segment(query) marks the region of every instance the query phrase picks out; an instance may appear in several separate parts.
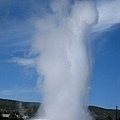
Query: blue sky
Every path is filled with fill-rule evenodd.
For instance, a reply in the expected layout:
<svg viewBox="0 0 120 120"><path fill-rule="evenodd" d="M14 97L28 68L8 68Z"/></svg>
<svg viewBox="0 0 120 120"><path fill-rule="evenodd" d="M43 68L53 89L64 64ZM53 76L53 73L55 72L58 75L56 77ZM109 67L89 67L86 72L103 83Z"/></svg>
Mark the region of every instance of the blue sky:
<svg viewBox="0 0 120 120"><path fill-rule="evenodd" d="M37 87L37 78L38 76L35 70L32 66L26 67L23 62L26 59L27 64L31 64L31 60L30 62L29 59L33 59L29 56L29 52L31 48L32 41L32 37L35 33L34 22L36 19L44 17L47 12L50 12L49 5L49 0L30 0L26 2L25 0L15 1L17 0L0 0L0 98L13 99L25 101L41 101L41 96ZM90 104L108 108L114 108L116 104L120 107L120 92L119 94L120 88L120 50L120 23L119 6L118 7L120 1L116 0L114 2L111 0L111 2L107 1L106 2L101 0L101 2L97 2L98 11L100 15L98 25L96 25L91 36L93 57L93 70L90 81ZM23 65L16 64L17 62L12 58L16 58L19 60L20 57L25 59L19 63ZM115 6L115 10L113 11L114 6ZM111 14L112 15L108 15L108 13Z"/></svg>
<svg viewBox="0 0 120 120"><path fill-rule="evenodd" d="M120 75L119 77L120 71L120 48L120 26L118 23L117 25L109 29L110 30L102 33L101 33L99 37L97 37L97 39L93 44L93 52L94 60L93 71L91 79L91 87L90 98L91 104L105 107L112 108L116 105L120 105L120 93L119 95L120 87Z"/></svg>

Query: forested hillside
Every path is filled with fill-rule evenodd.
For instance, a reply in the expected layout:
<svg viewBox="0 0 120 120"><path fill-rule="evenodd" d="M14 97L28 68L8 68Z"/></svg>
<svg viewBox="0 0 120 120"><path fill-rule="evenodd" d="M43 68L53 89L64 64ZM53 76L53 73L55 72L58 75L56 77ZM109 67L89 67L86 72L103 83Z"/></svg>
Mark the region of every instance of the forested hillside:
<svg viewBox="0 0 120 120"><path fill-rule="evenodd" d="M24 116L28 116L28 118L34 117L37 112L38 108L40 107L40 103L32 102L26 102L11 100L4 99L0 99L0 117L2 114L21 115L22 117ZM94 120L115 120L115 117L116 113L115 109L107 109L94 106L89 106L89 110L91 115L96 119ZM118 110L118 120L120 120L120 110Z"/></svg>

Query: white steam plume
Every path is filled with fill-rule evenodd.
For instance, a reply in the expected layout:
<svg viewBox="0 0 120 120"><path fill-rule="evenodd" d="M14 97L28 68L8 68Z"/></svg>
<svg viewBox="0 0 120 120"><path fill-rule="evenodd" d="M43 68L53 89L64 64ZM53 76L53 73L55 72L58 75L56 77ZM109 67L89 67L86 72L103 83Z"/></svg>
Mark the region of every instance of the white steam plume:
<svg viewBox="0 0 120 120"><path fill-rule="evenodd" d="M97 9L98 7L99 16L99 20L97 25L95 25L93 32L101 32L107 30L109 30L109 28L116 24L120 23L120 12L119 14L120 8L120 0L101 0L98 2Z"/></svg>
<svg viewBox="0 0 120 120"><path fill-rule="evenodd" d="M37 21L36 25L38 32L35 37L33 43L32 50L36 53L41 55L36 60L37 70L39 74L44 76L44 80L43 87L44 91L43 98L43 104L41 109L40 107L40 112L43 111L42 116L45 118L52 120L90 120L92 119L87 111L87 104L89 88L88 81L90 73L91 67L91 63L88 46L88 40L86 36L90 33L92 27L97 21L97 16L98 14L94 3L90 1L77 1L72 4L67 0L61 0L61 2L58 0L54 0L51 5L52 11L53 9L53 14L50 14L43 18Z"/></svg>

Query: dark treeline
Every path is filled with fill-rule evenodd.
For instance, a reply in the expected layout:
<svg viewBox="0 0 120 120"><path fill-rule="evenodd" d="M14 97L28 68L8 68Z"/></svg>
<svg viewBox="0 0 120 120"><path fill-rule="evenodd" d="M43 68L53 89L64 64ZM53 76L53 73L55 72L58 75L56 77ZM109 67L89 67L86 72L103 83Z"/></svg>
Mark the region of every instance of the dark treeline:
<svg viewBox="0 0 120 120"><path fill-rule="evenodd" d="M40 103L32 102L26 102L11 100L4 99L0 99L0 120L22 120L29 119L35 116L39 107L40 107ZM94 106L89 106L89 110L91 115L93 116L95 120L116 120L116 110L114 109L107 109ZM118 110L117 120L120 120L120 110Z"/></svg>

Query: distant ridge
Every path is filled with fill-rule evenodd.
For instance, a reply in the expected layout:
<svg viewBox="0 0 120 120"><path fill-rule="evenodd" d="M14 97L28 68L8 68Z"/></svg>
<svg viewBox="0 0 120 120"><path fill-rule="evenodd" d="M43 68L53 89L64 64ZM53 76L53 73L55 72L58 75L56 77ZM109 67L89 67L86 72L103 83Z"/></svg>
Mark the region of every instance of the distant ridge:
<svg viewBox="0 0 120 120"><path fill-rule="evenodd" d="M40 107L41 103L35 102L26 102L14 100L4 99L0 98L0 111L4 111L2 112L7 111L5 112L9 113L17 111L20 111L25 112L21 114L26 114L30 117L35 115L36 114L39 107ZM89 106L89 110L91 115L95 118L97 119L95 120L107 120L107 117L110 117L114 120L115 118L115 109L108 109L100 107L94 106ZM120 118L120 110L118 110L118 118Z"/></svg>
<svg viewBox="0 0 120 120"><path fill-rule="evenodd" d="M112 119L113 120L115 120L116 115L115 117L116 113L116 110L114 109L108 109L100 107L94 106L89 106L89 110L90 110L92 115L96 118L100 118L96 120L109 120L109 119L112 120L110 118L108 119L107 117L111 117ZM120 110L118 110L118 120L120 120Z"/></svg>
<svg viewBox="0 0 120 120"><path fill-rule="evenodd" d="M32 103L40 103L38 102L29 102L17 100L8 99L0 98L0 101L3 101L1 100L6 101L4 100L9 101L19 102Z"/></svg>
<svg viewBox="0 0 120 120"><path fill-rule="evenodd" d="M0 98L0 109L4 107L9 107L9 109L19 109L21 107L27 107L25 108L32 106L38 106L41 104L37 102L26 102L14 100L4 99Z"/></svg>
<svg viewBox="0 0 120 120"><path fill-rule="evenodd" d="M0 110L1 114L11 114L15 113L19 114L23 116L28 116L28 118L34 117L37 112L38 109L40 105L40 103L36 102L26 102L14 100L4 99L0 98Z"/></svg>

